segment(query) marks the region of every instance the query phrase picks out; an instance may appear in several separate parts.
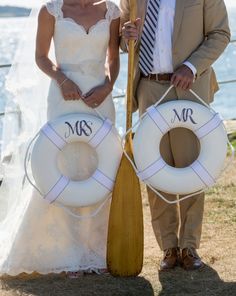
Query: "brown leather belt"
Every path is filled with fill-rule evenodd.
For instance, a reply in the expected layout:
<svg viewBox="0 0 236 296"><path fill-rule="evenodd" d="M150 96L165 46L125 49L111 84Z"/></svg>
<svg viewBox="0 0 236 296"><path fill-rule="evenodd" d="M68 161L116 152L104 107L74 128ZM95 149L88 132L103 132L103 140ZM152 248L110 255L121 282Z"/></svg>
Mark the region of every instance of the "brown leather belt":
<svg viewBox="0 0 236 296"><path fill-rule="evenodd" d="M173 73L156 74L150 74L147 76L145 76L141 71L141 77L144 78L151 80L158 81L170 81L173 74Z"/></svg>

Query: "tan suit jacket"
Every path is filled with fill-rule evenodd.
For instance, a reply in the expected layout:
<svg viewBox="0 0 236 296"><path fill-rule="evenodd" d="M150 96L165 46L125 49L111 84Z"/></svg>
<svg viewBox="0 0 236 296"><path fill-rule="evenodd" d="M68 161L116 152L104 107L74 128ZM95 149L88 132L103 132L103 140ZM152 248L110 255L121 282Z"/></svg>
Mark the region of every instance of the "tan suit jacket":
<svg viewBox="0 0 236 296"><path fill-rule="evenodd" d="M174 30L172 38L172 56L174 69L178 68L183 62L187 60L194 65L197 70L197 77L193 87L193 90L200 94L207 102L211 102L215 93L218 89L215 73L211 66L218 58L222 53L230 41L230 31L228 23L228 18L226 8L223 0L176 0L176 7L174 23ZM138 107L138 103L136 95L137 86L140 80L140 73L138 65L139 57L139 52L140 38L136 44L135 65L134 94L133 107L134 112ZM129 0L120 0L121 16L121 25L129 20ZM137 0L137 16L142 19L141 32L144 23L147 4L148 0ZM121 46L122 50L127 51L124 40L121 37Z"/></svg>

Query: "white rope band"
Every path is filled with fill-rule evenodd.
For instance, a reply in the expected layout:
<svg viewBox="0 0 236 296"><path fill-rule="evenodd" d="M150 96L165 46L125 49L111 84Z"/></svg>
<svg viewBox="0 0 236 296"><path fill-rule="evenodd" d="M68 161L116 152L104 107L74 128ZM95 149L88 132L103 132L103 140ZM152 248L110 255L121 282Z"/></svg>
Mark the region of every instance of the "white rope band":
<svg viewBox="0 0 236 296"><path fill-rule="evenodd" d="M214 185L215 184L215 180L214 179L203 165L197 160L192 164L190 166L193 170L198 176L204 184L208 187L210 187Z"/></svg>
<svg viewBox="0 0 236 296"><path fill-rule="evenodd" d="M112 191L112 190L114 186L114 181L112 180L99 170L97 169L94 173L92 177L95 180L110 191Z"/></svg>
<svg viewBox="0 0 236 296"><path fill-rule="evenodd" d="M211 119L210 121L209 121L197 130L195 132L196 136L200 139L204 137L210 133L218 127L222 122L223 121L219 114L220 113L216 113Z"/></svg>
<svg viewBox="0 0 236 296"><path fill-rule="evenodd" d="M101 144L101 143L104 139L110 132L112 129L112 122L108 119L106 119L101 127L93 137L88 143L94 148L95 148Z"/></svg>
<svg viewBox="0 0 236 296"><path fill-rule="evenodd" d="M51 203L53 203L60 195L65 189L68 185L70 181L69 178L65 177L66 176L61 176L61 177L49 192L44 198L46 200Z"/></svg>
<svg viewBox="0 0 236 296"><path fill-rule="evenodd" d="M108 202L111 198L112 194L110 192L110 196L109 194L108 196L101 205L99 205L95 211L90 214L86 215L75 214L71 209L64 206L58 203L59 204L55 204L59 207L63 209L70 215L75 218L82 220L87 219L89 219L96 216L103 208Z"/></svg>
<svg viewBox="0 0 236 296"><path fill-rule="evenodd" d="M163 134L167 133L167 132L170 128L168 124L162 116L157 110L154 106L152 106L147 109L147 113L152 120L153 120L156 125L162 133Z"/></svg>
<svg viewBox="0 0 236 296"><path fill-rule="evenodd" d="M138 173L138 177L143 181L148 179L150 178L157 173L167 165L163 159L164 158L160 158L144 170Z"/></svg>
<svg viewBox="0 0 236 296"><path fill-rule="evenodd" d="M55 130L48 124L47 124L42 127L41 132L57 147L60 151L67 143L61 136L57 134Z"/></svg>

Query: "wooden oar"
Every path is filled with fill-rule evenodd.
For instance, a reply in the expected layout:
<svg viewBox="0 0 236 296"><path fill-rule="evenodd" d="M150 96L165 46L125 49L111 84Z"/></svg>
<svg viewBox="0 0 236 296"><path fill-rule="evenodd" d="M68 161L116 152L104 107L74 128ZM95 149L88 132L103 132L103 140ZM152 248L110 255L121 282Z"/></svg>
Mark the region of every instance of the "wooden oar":
<svg viewBox="0 0 236 296"><path fill-rule="evenodd" d="M108 269L113 276L136 276L141 272L143 263L143 218L141 193L139 181L133 168L124 153L123 153L114 188L113 193L110 213L108 233L107 258ZM128 130L132 125L132 105L133 89L134 67L134 41L129 41L128 83L127 90L127 114L126 129ZM132 140L132 133L129 133L126 138L125 150L131 159L133 159ZM130 0L130 18L133 23L136 18L136 0Z"/></svg>

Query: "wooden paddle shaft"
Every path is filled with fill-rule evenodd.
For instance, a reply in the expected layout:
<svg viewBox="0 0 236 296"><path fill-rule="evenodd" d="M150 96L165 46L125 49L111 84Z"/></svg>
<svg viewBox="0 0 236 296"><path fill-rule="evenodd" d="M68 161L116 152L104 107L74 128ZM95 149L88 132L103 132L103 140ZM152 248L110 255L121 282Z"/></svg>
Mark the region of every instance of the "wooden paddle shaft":
<svg viewBox="0 0 236 296"><path fill-rule="evenodd" d="M109 271L114 276L136 276L141 272L143 263L143 224L142 201L139 180L131 164L124 153L123 154L118 172L116 178L115 186L114 186L110 211L108 234L107 261ZM132 125L132 109L134 66L134 41L129 41L129 56L127 96L127 115L126 125L127 131ZM132 144L132 133L130 133L126 138L125 149L131 159L133 159ZM136 13L136 0L130 0L130 5L131 13L130 15L131 21L135 21Z"/></svg>
<svg viewBox="0 0 236 296"><path fill-rule="evenodd" d="M132 110L133 90L134 70L134 60L135 44L135 40L130 40L129 43L128 65L128 77L127 96L127 111L126 126L126 130L130 129L132 126ZM136 20L136 12L137 8L136 4L136 0L130 0L130 21L133 22ZM128 135L128 139L130 134L131 137L131 133Z"/></svg>

